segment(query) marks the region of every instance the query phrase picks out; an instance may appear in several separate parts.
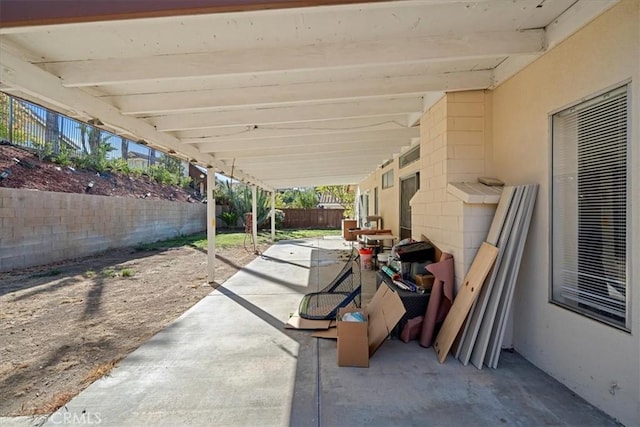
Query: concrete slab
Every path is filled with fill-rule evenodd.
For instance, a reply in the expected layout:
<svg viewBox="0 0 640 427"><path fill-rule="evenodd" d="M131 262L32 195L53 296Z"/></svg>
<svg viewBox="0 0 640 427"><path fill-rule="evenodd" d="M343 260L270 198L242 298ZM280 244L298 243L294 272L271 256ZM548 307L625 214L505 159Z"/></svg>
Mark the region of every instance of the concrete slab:
<svg viewBox="0 0 640 427"><path fill-rule="evenodd" d="M478 370L471 366L465 367L451 358L444 364L439 364L432 349L424 349L415 342L405 344L396 340L387 340L373 356L369 369L336 367L336 341L314 339L308 332L283 329L284 323L296 308L302 295L341 267L336 262L336 250L347 249L349 244L339 239L315 239L308 241L294 241L275 245L122 361L109 376L97 381L48 419L46 425L59 425L65 420L90 420L103 426L250 425L268 426L401 425L616 425L615 421L574 395L559 383L535 368L517 354L504 354L498 370ZM365 270L363 293L371 296L375 290L375 272ZM23 427L25 420L16 420Z"/></svg>

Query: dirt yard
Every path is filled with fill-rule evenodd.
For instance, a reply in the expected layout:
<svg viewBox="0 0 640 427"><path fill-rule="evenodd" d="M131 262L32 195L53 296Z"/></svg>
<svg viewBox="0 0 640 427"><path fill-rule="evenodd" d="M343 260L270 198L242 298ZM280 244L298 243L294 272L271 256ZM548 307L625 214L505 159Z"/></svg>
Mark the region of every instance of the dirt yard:
<svg viewBox="0 0 640 427"><path fill-rule="evenodd" d="M0 274L0 408L0 416L41 414L50 413L104 374L120 360L213 290L212 286L206 283L206 254L189 246L165 250L139 251L131 248L111 251L103 255ZM217 251L216 283L220 284L256 256L241 247Z"/></svg>

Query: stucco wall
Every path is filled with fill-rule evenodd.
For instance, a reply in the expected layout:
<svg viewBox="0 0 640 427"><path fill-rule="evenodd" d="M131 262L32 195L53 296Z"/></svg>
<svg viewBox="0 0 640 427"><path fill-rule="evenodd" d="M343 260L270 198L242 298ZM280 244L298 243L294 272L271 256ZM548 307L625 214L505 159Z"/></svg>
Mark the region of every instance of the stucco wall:
<svg viewBox="0 0 640 427"><path fill-rule="evenodd" d="M639 116L640 112L640 1L630 0L622 2L562 43L493 91L493 158L496 176L507 182L533 182L541 184L516 289L514 344L517 351L588 400L627 425L640 425L640 266L637 261L640 250L640 199L638 185L640 178ZM589 319L549 303L549 233L550 159L549 114L595 93L622 83L632 78L631 137L632 176L630 181L632 194L632 251L628 255L631 262L631 334Z"/></svg>
<svg viewBox="0 0 640 427"><path fill-rule="evenodd" d="M490 96L483 91L465 91L447 94L422 115L421 122L421 152L424 153L421 159L421 189L412 202L413 218L413 237L418 239L423 235L433 241L441 250L451 253L454 257L455 276L458 289L474 258L479 247L486 237L496 205L467 204L447 191L447 184L454 182L477 182L477 178L490 173L488 158L490 126L488 121L490 106Z"/></svg>
<svg viewBox="0 0 640 427"><path fill-rule="evenodd" d="M383 168L379 168L372 172L370 176L358 185L361 193L369 192L369 211L370 215L374 215L374 188L378 187L379 203L378 215L383 216L383 228L390 229L395 236L400 236L400 218L399 214L400 196L400 180L410 176L421 170L422 159L412 163L402 168L399 168L399 157L395 156L390 164ZM394 170L394 186L382 190L382 175L390 170ZM421 159L423 154L421 146Z"/></svg>
<svg viewBox="0 0 640 427"><path fill-rule="evenodd" d="M206 204L142 200L131 198L111 197L0 188L0 220L2 224L0 231L0 271L7 271L12 269L44 264L56 261L95 254L108 249L155 241L179 235L194 233L206 229Z"/></svg>

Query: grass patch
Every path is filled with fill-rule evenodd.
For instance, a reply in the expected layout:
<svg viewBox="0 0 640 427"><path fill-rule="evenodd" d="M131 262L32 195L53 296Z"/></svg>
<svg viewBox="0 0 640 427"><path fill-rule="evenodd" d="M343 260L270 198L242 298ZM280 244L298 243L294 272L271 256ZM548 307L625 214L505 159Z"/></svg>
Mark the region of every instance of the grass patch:
<svg viewBox="0 0 640 427"><path fill-rule="evenodd" d="M97 274L96 272L92 270L89 270L85 272L84 275L86 278L94 278L98 275Z"/></svg>
<svg viewBox="0 0 640 427"><path fill-rule="evenodd" d="M190 246L198 248L206 248L206 233L198 233L193 235L183 236L179 236L175 238L165 240L151 243L141 244L134 247L135 251L149 251L166 249L185 246Z"/></svg>
<svg viewBox="0 0 640 427"><path fill-rule="evenodd" d="M102 275L108 277L113 278L117 277L117 272L112 268L106 268L101 271L101 273Z"/></svg>
<svg viewBox="0 0 640 427"><path fill-rule="evenodd" d="M30 277L34 278L53 277L61 274L63 272L62 271L57 269L53 269L44 272L35 274Z"/></svg>
<svg viewBox="0 0 640 427"><path fill-rule="evenodd" d="M132 277L135 273L135 271L131 268L124 268L120 270L120 273L121 277Z"/></svg>
<svg viewBox="0 0 640 427"><path fill-rule="evenodd" d="M341 235L341 230L335 229L294 229L290 230L276 230L276 241L285 240L292 240L306 238L310 238L328 236L334 236ZM270 232L265 235L270 239Z"/></svg>
<svg viewBox="0 0 640 427"><path fill-rule="evenodd" d="M187 246L206 251L207 247L207 238L206 233L199 233L187 236L182 236L162 241L138 245L133 248L137 251L145 251L162 250L172 248ZM340 235L341 231L338 229L293 229L291 230L277 230L275 240L277 241ZM216 247L222 249L232 247L240 247L246 244L251 245L251 237L242 231L238 232L228 231L219 231L216 235ZM271 233L268 231L260 231L258 234L258 244L267 244L271 242Z"/></svg>

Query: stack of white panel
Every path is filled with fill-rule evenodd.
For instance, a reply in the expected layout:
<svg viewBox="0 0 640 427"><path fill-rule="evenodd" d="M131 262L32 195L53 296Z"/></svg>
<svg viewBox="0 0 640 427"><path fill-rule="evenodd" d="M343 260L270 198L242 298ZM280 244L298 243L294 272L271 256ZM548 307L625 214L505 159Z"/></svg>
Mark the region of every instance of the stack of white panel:
<svg viewBox="0 0 640 427"><path fill-rule="evenodd" d="M457 341L457 346L454 350L455 356L466 366L470 361L480 369L485 365L496 369L500 353L508 314L510 309L521 260L538 189L538 184L517 186L504 187L486 242L496 246L500 249L492 270L486 280L467 318L463 329Z"/></svg>

